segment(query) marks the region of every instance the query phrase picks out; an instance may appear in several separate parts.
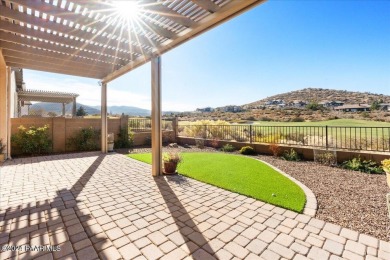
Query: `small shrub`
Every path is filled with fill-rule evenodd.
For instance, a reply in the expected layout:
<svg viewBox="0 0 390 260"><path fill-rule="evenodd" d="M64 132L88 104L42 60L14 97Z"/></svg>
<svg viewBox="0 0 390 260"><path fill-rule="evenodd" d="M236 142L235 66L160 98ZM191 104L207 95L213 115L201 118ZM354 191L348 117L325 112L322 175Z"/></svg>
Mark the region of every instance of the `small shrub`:
<svg viewBox="0 0 390 260"><path fill-rule="evenodd" d="M267 122L272 121L272 119L268 117L263 117L259 118L259 121L263 121Z"/></svg>
<svg viewBox="0 0 390 260"><path fill-rule="evenodd" d="M299 161L300 159L300 157L296 151L292 148L288 151L285 151L282 156L285 160L290 161Z"/></svg>
<svg viewBox="0 0 390 260"><path fill-rule="evenodd" d="M249 146L245 146L240 149L240 153L244 155L251 155L255 154L255 151L253 147Z"/></svg>
<svg viewBox="0 0 390 260"><path fill-rule="evenodd" d="M219 148L219 139L218 139L214 138L216 139L211 140L210 145L214 148L216 149Z"/></svg>
<svg viewBox="0 0 390 260"><path fill-rule="evenodd" d="M332 166L336 165L337 164L337 160L336 155L334 152L326 151L322 152L315 152L314 157L314 161L315 161L323 165Z"/></svg>
<svg viewBox="0 0 390 260"><path fill-rule="evenodd" d="M298 116L293 118L292 117L291 122L305 122L305 119L301 117Z"/></svg>
<svg viewBox="0 0 390 260"><path fill-rule="evenodd" d="M87 127L89 128L82 128L81 130L68 140L68 145L72 147L78 151L91 151L98 150L99 146L98 145L100 137L100 131L96 130L92 127Z"/></svg>
<svg viewBox="0 0 390 260"><path fill-rule="evenodd" d="M220 149L224 152L231 152L235 151L235 148L230 144L226 144Z"/></svg>
<svg viewBox="0 0 390 260"><path fill-rule="evenodd" d="M381 160L382 167L384 171L390 172L390 159L386 159L382 161Z"/></svg>
<svg viewBox="0 0 390 260"><path fill-rule="evenodd" d="M280 153L280 146L278 144L272 143L269 146L269 150L271 151L273 156L276 157L278 157Z"/></svg>
<svg viewBox="0 0 390 260"><path fill-rule="evenodd" d="M131 131L127 132L126 129L127 128L121 128L117 139L114 144L115 148L129 148L133 146L134 137L134 133Z"/></svg>
<svg viewBox="0 0 390 260"><path fill-rule="evenodd" d="M21 125L18 129L18 132L12 136L12 142L15 143L17 148L20 149L23 154L38 155L50 152L52 147L52 140L50 140L48 131L49 127L48 124L42 127L38 127L32 126L27 129Z"/></svg>
<svg viewBox="0 0 390 260"><path fill-rule="evenodd" d="M195 143L196 147L200 149L204 149L205 145L205 143L204 139L195 139Z"/></svg>
<svg viewBox="0 0 390 260"><path fill-rule="evenodd" d="M363 160L359 157L355 158L352 159L344 162L343 161L342 168L357 171L363 172L371 174L380 174L384 173L384 172L381 166L380 166L375 162L371 160Z"/></svg>
<svg viewBox="0 0 390 260"><path fill-rule="evenodd" d="M0 154L3 153L6 147L5 143L4 145L3 143L3 139L0 138Z"/></svg>

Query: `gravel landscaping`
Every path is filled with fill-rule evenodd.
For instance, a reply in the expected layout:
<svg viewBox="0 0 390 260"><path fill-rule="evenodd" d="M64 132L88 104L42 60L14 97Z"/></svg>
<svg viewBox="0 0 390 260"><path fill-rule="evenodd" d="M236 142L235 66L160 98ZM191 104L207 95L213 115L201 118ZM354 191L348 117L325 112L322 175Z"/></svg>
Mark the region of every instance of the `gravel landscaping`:
<svg viewBox="0 0 390 260"><path fill-rule="evenodd" d="M390 192L386 182L386 175L368 174L332 167L324 166L314 162L291 162L269 156L259 155L260 159L269 163L292 176L303 183L312 190L317 199L318 206L316 218L364 233L378 238L383 240L390 241L390 222L387 213L386 198L385 200L386 193Z"/></svg>
<svg viewBox="0 0 390 260"><path fill-rule="evenodd" d="M390 241L390 223L387 213L386 201L385 196L390 191L386 183L386 179L385 175L373 175L332 167L324 166L314 162L302 161L304 162L290 162L282 159L264 155L259 155L258 158L273 165L283 171L287 173L303 183L312 190L317 199L318 207L316 218L364 233L378 238L383 240ZM199 149L195 147L187 148L180 147L179 151L189 151L193 152L200 151L216 151L212 148ZM139 148L128 151L132 153L150 152L150 148ZM126 154L127 151L120 151Z"/></svg>

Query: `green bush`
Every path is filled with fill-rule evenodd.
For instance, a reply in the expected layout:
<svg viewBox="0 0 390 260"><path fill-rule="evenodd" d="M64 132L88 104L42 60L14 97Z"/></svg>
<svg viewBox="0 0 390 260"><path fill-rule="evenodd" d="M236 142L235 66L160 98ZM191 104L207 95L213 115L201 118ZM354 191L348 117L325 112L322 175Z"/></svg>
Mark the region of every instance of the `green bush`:
<svg viewBox="0 0 390 260"><path fill-rule="evenodd" d="M22 125L18 127L18 132L12 136L12 142L16 145L17 149L20 149L23 154L36 155L44 154L50 152L52 148L52 140L50 140L48 131L49 127L48 124L42 127L38 127L32 126L27 129Z"/></svg>
<svg viewBox="0 0 390 260"><path fill-rule="evenodd" d="M250 146L245 146L241 148L239 152L244 155L251 155L255 154L255 152L254 148L253 148Z"/></svg>
<svg viewBox="0 0 390 260"><path fill-rule="evenodd" d="M100 132L99 130L95 130L92 126L88 128L82 128L81 130L68 140L68 146L70 146L76 150L79 151L91 151L98 150L99 148Z"/></svg>
<svg viewBox="0 0 390 260"><path fill-rule="evenodd" d="M134 137L134 133L131 131L127 132L126 129L127 128L121 128L117 139L114 144L114 147L117 148L129 148L133 146Z"/></svg>
<svg viewBox="0 0 390 260"><path fill-rule="evenodd" d="M292 117L291 122L305 122L304 118L298 116L293 118Z"/></svg>
<svg viewBox="0 0 390 260"><path fill-rule="evenodd" d="M381 166L380 166L375 162L371 160L363 160L359 157L348 160L342 163L342 168L357 171L363 172L371 174L380 174L384 173L384 172Z"/></svg>
<svg viewBox="0 0 390 260"><path fill-rule="evenodd" d="M204 149L205 145L205 143L204 139L195 139L195 143L196 147L200 149Z"/></svg>
<svg viewBox="0 0 390 260"><path fill-rule="evenodd" d="M324 151L326 152L318 152L314 157L314 161L315 161L323 165L332 166L337 165L337 161L336 154L332 152L328 151Z"/></svg>
<svg viewBox="0 0 390 260"><path fill-rule="evenodd" d="M288 151L285 151L282 156L285 160L290 161L299 161L300 159L300 157L296 151L292 148Z"/></svg>
<svg viewBox="0 0 390 260"><path fill-rule="evenodd" d="M231 152L235 151L235 148L230 144L226 144L220 149L224 152Z"/></svg>

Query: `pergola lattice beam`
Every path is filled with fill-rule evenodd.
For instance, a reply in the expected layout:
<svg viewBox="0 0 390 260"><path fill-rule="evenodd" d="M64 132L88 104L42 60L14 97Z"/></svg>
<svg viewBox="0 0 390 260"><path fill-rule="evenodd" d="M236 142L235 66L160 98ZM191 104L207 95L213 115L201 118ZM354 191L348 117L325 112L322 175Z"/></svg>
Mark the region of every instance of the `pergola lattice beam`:
<svg viewBox="0 0 390 260"><path fill-rule="evenodd" d="M116 51L118 50L110 49L101 46L95 45L90 42L85 42L77 41L73 39L62 37L58 35L51 34L23 26L15 24L0 20L0 30L39 39L45 41L54 42L52 43L63 45L70 46L84 50L90 52L102 53L106 53L107 55L114 56L119 54L123 57L129 60L134 59L134 56L129 53L121 52ZM137 46L137 51L140 51Z"/></svg>
<svg viewBox="0 0 390 260"><path fill-rule="evenodd" d="M210 0L190 0L194 3L211 13L213 13L217 12L220 8L220 7Z"/></svg>
<svg viewBox="0 0 390 260"><path fill-rule="evenodd" d="M31 15L27 15L18 11L12 10L1 5L0 6L0 17L2 17L15 20L35 26L60 33L63 35L68 35L72 37L85 40L90 41L96 42L101 44L107 48L117 48L127 50L129 49L129 43L121 42L115 39L110 39L101 35L95 34L91 32L81 30L61 24L44 20L40 18ZM143 52L147 52L147 50L142 50ZM76 39L73 41L77 41Z"/></svg>
<svg viewBox="0 0 390 260"><path fill-rule="evenodd" d="M85 15L77 14L74 12L68 10L68 9L53 5L40 0L7 0L21 5L46 14L51 15L57 18L85 26L97 31L98 32L102 30L109 31L112 33L119 29L114 25L108 24L100 19L96 19L90 18ZM112 40L106 44L112 48L118 48L122 51L124 50L128 50L128 45L123 45L119 44L117 40ZM134 51L140 54L147 50L143 50L138 46L132 44ZM129 37L128 32L127 31L123 33L123 38ZM150 45L150 43L144 39L142 39L145 44ZM131 37L135 37L134 32ZM89 38L88 40L93 38ZM150 47L154 45L148 46ZM88 36L91 37L91 35Z"/></svg>
<svg viewBox="0 0 390 260"><path fill-rule="evenodd" d="M81 65L69 63L65 63L57 60L32 54L23 54L13 51L7 50L3 50L3 54L7 62L18 63L28 62L32 64L39 60L39 64L43 66L51 67L56 66L70 71L79 70L83 70L88 73L95 75L104 75L107 73L107 69L103 70L102 68L96 67L92 65L90 66Z"/></svg>
<svg viewBox="0 0 390 260"><path fill-rule="evenodd" d="M55 66L46 66L41 64L37 62L23 61L24 62L17 63L11 62L7 62L7 66L18 68L22 68L34 70L43 71L61 74L70 75L76 76L93 78L97 79L101 79L104 75L105 74L95 73L90 73L80 70L70 70Z"/></svg>
<svg viewBox="0 0 390 260"><path fill-rule="evenodd" d="M32 90L26 90L22 91L18 91L18 100L26 102L31 101L44 102L63 103L67 104L72 102L79 96L78 94L61 92L46 91Z"/></svg>
<svg viewBox="0 0 390 260"><path fill-rule="evenodd" d="M31 39L33 38L28 38L13 34L0 31L0 40L19 44L23 44L34 47L39 48L55 51L63 53L68 53L72 55L90 58L92 59L101 60L110 63L115 63L113 64L119 63L116 57L110 56L106 56L103 54L92 53L84 50L76 49L47 42Z"/></svg>
<svg viewBox="0 0 390 260"><path fill-rule="evenodd" d="M40 49L34 48L19 44L4 41L0 40L0 45L3 50L3 53L9 50L10 51L18 52L22 55L30 55L28 54L38 55L41 57L46 57L49 59L58 60L59 63L63 63L68 62L71 64L76 64L84 66L91 66L91 63L94 63L95 66L105 70L111 64L102 61L90 59L78 56L73 56L68 54L57 52ZM38 61L41 59L37 59Z"/></svg>
<svg viewBox="0 0 390 260"><path fill-rule="evenodd" d="M220 8L219 12L210 15L205 18L201 21L197 23L197 27L193 29L189 29L180 33L176 39L172 41L167 42L161 45L158 50L158 54L160 55L183 43L184 43L193 38L206 31L211 29L220 24L226 21L247 10L252 8L260 3L264 2L266 0L247 0L245 1L232 1ZM105 77L102 81L105 82L109 82L142 65L150 61L151 57L146 58L142 59L139 58L122 67L116 71Z"/></svg>
<svg viewBox="0 0 390 260"><path fill-rule="evenodd" d="M106 83L151 60L151 58L162 54L194 37L256 5L266 0L187 0L179 1L137 0L139 11L136 17L130 18L125 18L110 0L1 0L0 5L0 48L5 50L6 65L86 77L100 78Z"/></svg>

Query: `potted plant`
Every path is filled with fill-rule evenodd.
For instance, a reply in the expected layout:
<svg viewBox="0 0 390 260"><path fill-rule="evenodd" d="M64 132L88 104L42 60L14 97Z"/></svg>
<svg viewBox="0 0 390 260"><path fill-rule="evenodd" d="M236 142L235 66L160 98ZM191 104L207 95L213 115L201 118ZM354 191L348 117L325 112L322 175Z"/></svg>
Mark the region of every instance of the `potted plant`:
<svg viewBox="0 0 390 260"><path fill-rule="evenodd" d="M390 159L386 159L381 162L383 170L386 172L388 186L390 187Z"/></svg>
<svg viewBox="0 0 390 260"><path fill-rule="evenodd" d="M176 170L178 165L182 160L182 159L179 153L175 152L167 152L163 154L163 155L164 171L165 174L172 174L176 173Z"/></svg>
<svg viewBox="0 0 390 260"><path fill-rule="evenodd" d="M4 162L5 160L5 156L4 151L6 147L6 146L7 145L3 144L3 140L1 138L0 140L0 162Z"/></svg>

